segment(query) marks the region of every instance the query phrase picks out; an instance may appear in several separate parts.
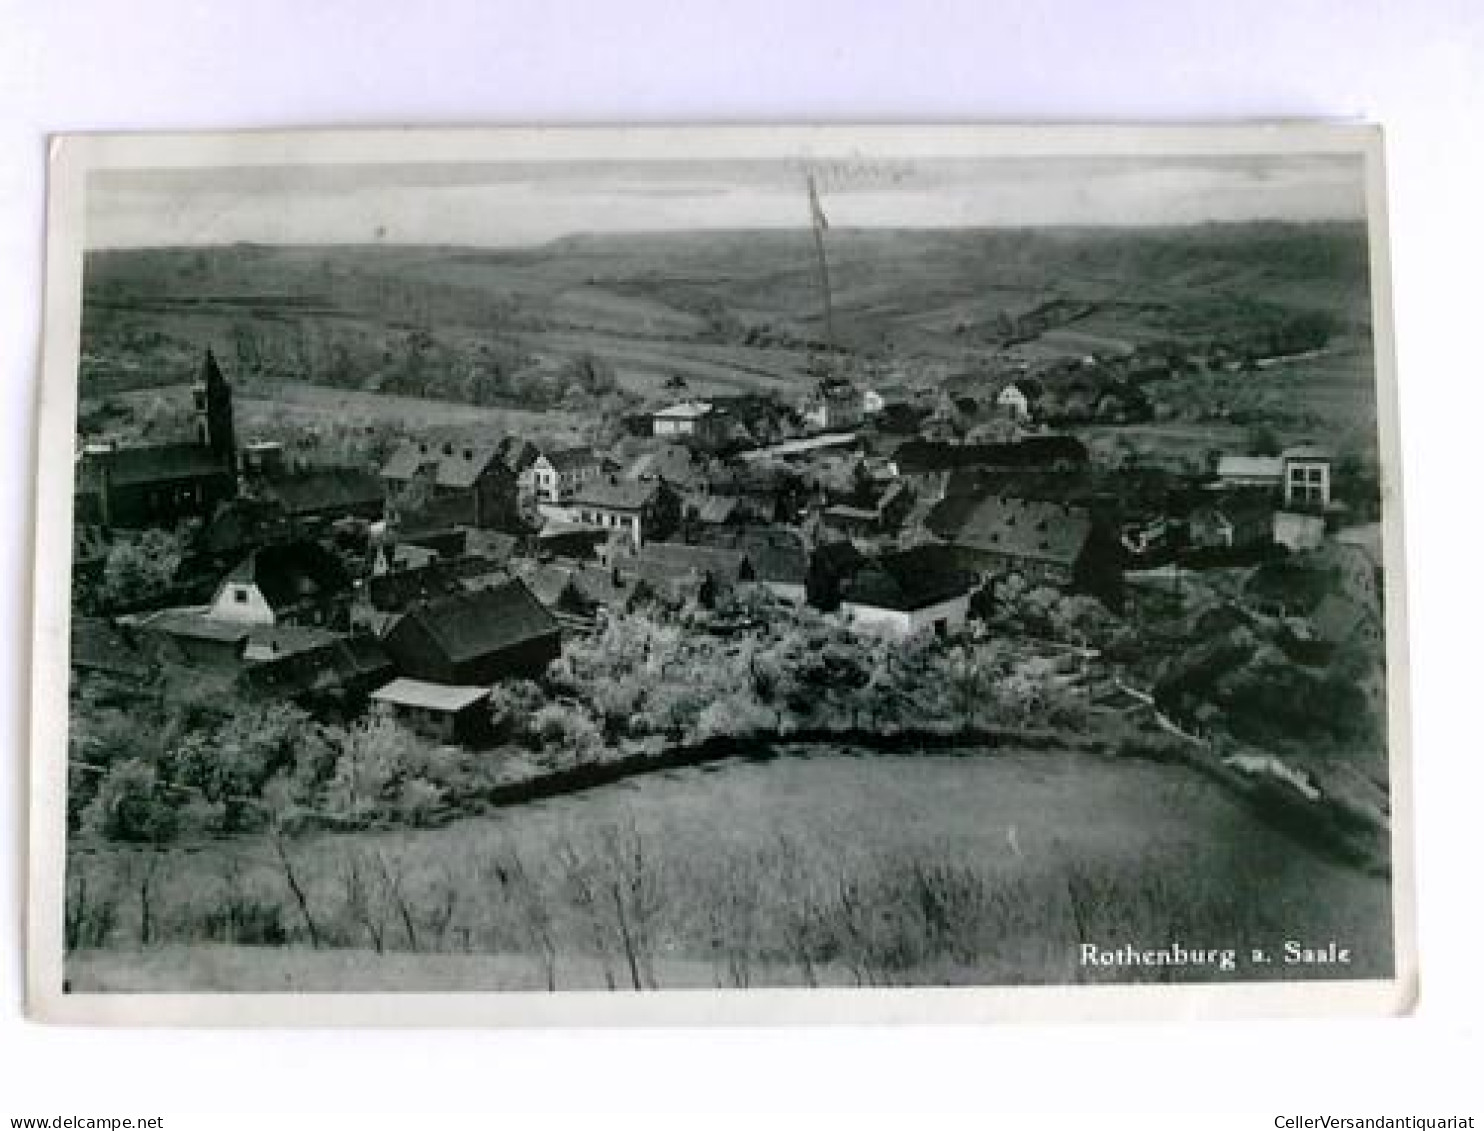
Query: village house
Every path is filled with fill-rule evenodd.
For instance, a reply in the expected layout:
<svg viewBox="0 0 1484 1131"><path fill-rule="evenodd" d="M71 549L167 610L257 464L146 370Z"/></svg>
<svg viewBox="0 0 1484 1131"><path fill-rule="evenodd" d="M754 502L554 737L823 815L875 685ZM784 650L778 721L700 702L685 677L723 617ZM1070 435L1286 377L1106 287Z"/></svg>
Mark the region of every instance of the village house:
<svg viewBox="0 0 1484 1131"><path fill-rule="evenodd" d="M601 473L601 462L590 447L583 446L541 453L521 475L522 486L529 489L539 503L560 503L566 501L584 484Z"/></svg>
<svg viewBox="0 0 1484 1131"><path fill-rule="evenodd" d="M1324 516L1310 512L1283 509L1275 511L1273 517L1273 541L1294 553L1317 549L1323 544L1326 526Z"/></svg>
<svg viewBox="0 0 1484 1131"><path fill-rule="evenodd" d="M508 528L518 521L517 473L505 460L509 444L432 443L426 441L405 441L384 464L381 473L391 516L414 511L432 502L441 503L448 522L472 526Z"/></svg>
<svg viewBox="0 0 1484 1131"><path fill-rule="evenodd" d="M621 480L615 475L588 482L564 508L559 520L588 528L619 532L637 548L642 547L647 539L665 536L680 518L680 501L675 492L661 480Z"/></svg>
<svg viewBox="0 0 1484 1131"><path fill-rule="evenodd" d="M1261 488L1281 496L1284 509L1314 512L1323 511L1330 506L1333 452L1313 444L1290 447L1277 456L1223 455L1218 459L1216 474L1221 487L1248 487Z"/></svg>
<svg viewBox="0 0 1484 1131"><path fill-rule="evenodd" d="M1121 608L1123 595L1122 548L1117 538L1083 507L991 494L978 499L954 497L939 504L927 517L928 528L953 548L959 565L997 577L1018 575L1032 582L1046 583L1095 596L1114 610Z"/></svg>
<svg viewBox="0 0 1484 1131"><path fill-rule="evenodd" d="M370 697L379 714L395 719L416 733L443 743L477 743L488 737L490 730L489 704L491 689L486 686L467 686L447 685L400 676L374 691Z"/></svg>
<svg viewBox="0 0 1484 1131"><path fill-rule="evenodd" d="M347 518L376 521L383 517L386 497L384 484L377 476L356 468L322 466L264 476L253 483L255 496L277 503L288 520L301 530Z"/></svg>
<svg viewBox="0 0 1484 1131"><path fill-rule="evenodd" d="M745 552L711 546L650 542L637 552L632 562L633 572L654 590L677 600L695 600L707 608L738 584L752 580L755 574Z"/></svg>
<svg viewBox="0 0 1484 1131"><path fill-rule="evenodd" d="M951 550L941 545L926 544L887 554L867 561L841 582L841 610L853 624L880 630L901 639L927 632L945 635L962 627L967 619L971 596L977 584L974 575L958 565Z"/></svg>
<svg viewBox="0 0 1484 1131"><path fill-rule="evenodd" d="M246 696L262 700L290 702L318 714L344 719L353 718L363 708L371 691L393 676L391 661L377 640L365 635L333 636L314 647L302 647L283 655L252 662L238 675L237 687Z"/></svg>
<svg viewBox="0 0 1484 1131"><path fill-rule="evenodd" d="M1281 455L1284 505L1289 508L1323 510L1331 504L1331 475L1334 454L1327 449L1313 445L1304 445L1286 449Z"/></svg>
<svg viewBox="0 0 1484 1131"><path fill-rule="evenodd" d="M836 379L821 382L814 392L807 398L801 408L801 415L806 427L818 431L828 431L854 428L863 420L864 410L862 398L850 382Z"/></svg>
<svg viewBox="0 0 1484 1131"><path fill-rule="evenodd" d="M995 396L994 402L997 409L1012 419L1022 421L1027 420L1035 414L1042 390L1038 383L1030 379L1018 379L1005 384Z"/></svg>
<svg viewBox="0 0 1484 1131"><path fill-rule="evenodd" d="M723 426L720 413L709 402L687 401L665 407L650 414L651 433L654 437L664 439L676 439L708 443L719 438Z"/></svg>
<svg viewBox="0 0 1484 1131"><path fill-rule="evenodd" d="M491 688L484 686L455 686L399 677L374 690L369 698L377 715L395 720L413 732L440 743L477 745L487 739L491 730L489 707Z"/></svg>
<svg viewBox="0 0 1484 1131"><path fill-rule="evenodd" d="M1188 519L1188 538L1191 546L1200 549L1242 549L1272 544L1274 507L1269 499L1261 494L1237 493L1225 498L1201 504L1192 511Z"/></svg>
<svg viewBox="0 0 1484 1131"><path fill-rule="evenodd" d="M926 440L910 440L898 446L888 462L896 475L910 483L920 498L939 499L945 496L950 478L954 473L973 470L988 472L1042 472L1064 474L1085 468L1089 461L1089 451L1076 437L1062 435L1031 436L1008 443L963 444Z"/></svg>
<svg viewBox="0 0 1484 1131"><path fill-rule="evenodd" d="M747 526L704 529L701 534L703 543L737 551L744 555L751 568L753 584L761 586L786 603L801 605L807 600L807 580L809 572L809 551L803 536L795 530L780 526Z"/></svg>
<svg viewBox="0 0 1484 1131"><path fill-rule="evenodd" d="M511 581L409 607L384 638L384 645L401 675L424 681L462 686L487 685L506 677L536 677L560 651L560 626L520 580Z"/></svg>
<svg viewBox="0 0 1484 1131"><path fill-rule="evenodd" d="M213 622L250 626L287 624L333 626L347 621L352 587L348 573L335 555L314 542L300 541L259 547L242 560L221 583L205 615Z"/></svg>
<svg viewBox="0 0 1484 1131"><path fill-rule="evenodd" d="M681 494L704 492L708 483L706 458L693 448L677 443L663 443L635 457L620 473L620 479L632 482L663 482Z"/></svg>

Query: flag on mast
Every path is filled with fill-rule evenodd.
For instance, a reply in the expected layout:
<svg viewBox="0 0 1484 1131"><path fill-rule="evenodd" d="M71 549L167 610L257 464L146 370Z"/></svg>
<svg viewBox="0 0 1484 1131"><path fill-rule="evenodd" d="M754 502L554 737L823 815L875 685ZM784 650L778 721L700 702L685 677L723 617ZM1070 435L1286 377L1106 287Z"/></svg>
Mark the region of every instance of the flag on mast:
<svg viewBox="0 0 1484 1131"><path fill-rule="evenodd" d="M820 203L814 178L811 172L807 178L808 193L812 220L815 226L821 231L829 231L829 223Z"/></svg>

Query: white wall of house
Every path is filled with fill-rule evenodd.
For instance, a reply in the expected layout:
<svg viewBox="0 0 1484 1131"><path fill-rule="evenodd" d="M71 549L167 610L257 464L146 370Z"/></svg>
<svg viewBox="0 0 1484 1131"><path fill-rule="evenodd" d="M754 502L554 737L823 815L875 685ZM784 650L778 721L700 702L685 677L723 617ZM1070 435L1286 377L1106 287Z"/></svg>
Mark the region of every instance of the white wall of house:
<svg viewBox="0 0 1484 1131"><path fill-rule="evenodd" d="M1287 459L1284 468L1284 500L1287 505L1311 505L1328 506L1331 500L1330 492L1331 482L1329 461L1316 459Z"/></svg>
<svg viewBox="0 0 1484 1131"><path fill-rule="evenodd" d="M252 583L227 580L219 589L207 615L210 619L245 624L272 625L276 623L276 615L256 585Z"/></svg>
<svg viewBox="0 0 1484 1131"><path fill-rule="evenodd" d="M853 623L860 626L884 631L903 639L922 633L937 631L940 621L945 631L960 629L966 622L969 604L969 595L965 594L936 604L910 611L887 609L847 601L842 603L842 609Z"/></svg>
<svg viewBox="0 0 1484 1131"><path fill-rule="evenodd" d="M1322 544L1324 535L1324 520L1317 515L1279 511L1274 513L1273 541L1294 551L1315 549Z"/></svg>
<svg viewBox="0 0 1484 1131"><path fill-rule="evenodd" d="M1023 418L1028 416L1030 407L1028 399L1022 391L1015 386L1011 385L1002 390L997 396L996 401L998 407L1013 416Z"/></svg>

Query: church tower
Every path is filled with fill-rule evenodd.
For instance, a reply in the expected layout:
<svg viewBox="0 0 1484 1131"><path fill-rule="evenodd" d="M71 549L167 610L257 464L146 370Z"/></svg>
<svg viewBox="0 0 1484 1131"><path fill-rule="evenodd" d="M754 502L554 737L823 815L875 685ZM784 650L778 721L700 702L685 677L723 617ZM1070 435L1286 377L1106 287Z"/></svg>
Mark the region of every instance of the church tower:
<svg viewBox="0 0 1484 1131"><path fill-rule="evenodd" d="M235 469L236 449L231 388L220 368L212 351L208 348L194 393L195 405L198 416L198 441L208 447L230 467Z"/></svg>

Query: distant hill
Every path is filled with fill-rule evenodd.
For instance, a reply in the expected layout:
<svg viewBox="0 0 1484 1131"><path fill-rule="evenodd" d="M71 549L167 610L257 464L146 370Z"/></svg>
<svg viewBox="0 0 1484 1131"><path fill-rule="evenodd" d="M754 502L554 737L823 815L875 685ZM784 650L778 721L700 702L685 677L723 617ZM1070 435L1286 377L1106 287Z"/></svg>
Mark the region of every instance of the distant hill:
<svg viewBox="0 0 1484 1131"><path fill-rule="evenodd" d="M586 353L611 367L630 392L650 396L677 379L696 392L801 388L812 352L824 344L817 265L807 230L573 235L539 247L511 249L405 246L274 247L257 245L98 251L87 255L81 388L85 396L188 380L205 345L213 344L243 386L293 381L503 404L538 405L561 392L550 376ZM1308 311L1360 326L1367 320L1367 250L1363 225L1262 223L1162 229L832 230L827 237L839 348L873 356L970 364L1012 320L1058 299L1090 305L1077 331L1087 340L1207 334L1213 327Z"/></svg>

